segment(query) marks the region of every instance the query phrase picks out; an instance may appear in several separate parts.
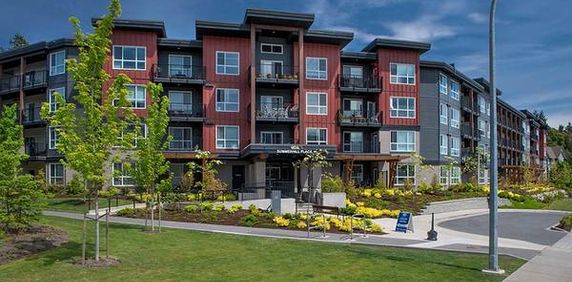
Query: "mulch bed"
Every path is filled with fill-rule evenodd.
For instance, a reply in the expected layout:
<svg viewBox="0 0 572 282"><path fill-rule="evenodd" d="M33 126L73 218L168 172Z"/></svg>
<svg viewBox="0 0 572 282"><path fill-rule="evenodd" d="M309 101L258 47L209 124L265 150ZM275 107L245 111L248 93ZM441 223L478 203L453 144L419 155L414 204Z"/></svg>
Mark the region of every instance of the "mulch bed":
<svg viewBox="0 0 572 282"><path fill-rule="evenodd" d="M83 263L81 259L75 260L75 264L83 267L94 268L99 268L110 267L115 266L120 264L120 260L113 258L108 258L102 257L98 262L94 259L88 259L84 262Z"/></svg>
<svg viewBox="0 0 572 282"><path fill-rule="evenodd" d="M47 226L35 226L24 232L9 234L8 233L6 238L0 240L0 265L5 264L11 261L31 256L38 253L57 247L68 242L69 240L67 233L59 229Z"/></svg>

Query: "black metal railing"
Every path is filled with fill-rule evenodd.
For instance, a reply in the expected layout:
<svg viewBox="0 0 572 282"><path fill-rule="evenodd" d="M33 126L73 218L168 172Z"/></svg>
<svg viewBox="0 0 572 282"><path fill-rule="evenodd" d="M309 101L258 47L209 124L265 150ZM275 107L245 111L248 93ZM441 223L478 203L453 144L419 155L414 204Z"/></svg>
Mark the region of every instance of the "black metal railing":
<svg viewBox="0 0 572 282"><path fill-rule="evenodd" d="M5 92L14 90L18 90L20 87L21 76L19 75L10 75L6 77L2 77L0 80L0 92Z"/></svg>
<svg viewBox="0 0 572 282"><path fill-rule="evenodd" d="M183 79L196 79L200 80L205 79L206 68L204 66L196 65L167 64L158 64L153 66L153 74L155 78Z"/></svg>
<svg viewBox="0 0 572 282"><path fill-rule="evenodd" d="M299 80L299 67L297 66L285 65L281 63L277 62L261 62L256 65L256 79L261 80L269 79L274 80Z"/></svg>
<svg viewBox="0 0 572 282"><path fill-rule="evenodd" d="M299 117L299 106L287 103L283 103L281 104L268 104L260 105L259 109L256 112L256 118L269 118L273 119L288 118L295 118Z"/></svg>
<svg viewBox="0 0 572 282"><path fill-rule="evenodd" d="M183 116L200 117L204 117L205 107L204 105L197 109L197 107L193 108L192 104L188 103L178 103L170 102L168 112L169 110L169 115L174 116Z"/></svg>
<svg viewBox="0 0 572 282"><path fill-rule="evenodd" d="M381 78L377 76L360 76L345 74L338 74L338 81L339 87L356 88L377 89L381 89Z"/></svg>
<svg viewBox="0 0 572 282"><path fill-rule="evenodd" d="M283 131L282 138L271 138L271 140L265 139L261 136L257 136L256 140L256 144L275 145L294 144L295 144L295 142L294 138L289 137L287 138L283 137L287 134L284 132Z"/></svg>
<svg viewBox="0 0 572 282"><path fill-rule="evenodd" d="M480 113L480 109L478 103L470 100L471 99L461 99L461 103L462 107L463 107L470 110L471 111L478 114Z"/></svg>
<svg viewBox="0 0 572 282"><path fill-rule="evenodd" d="M24 78L24 83L23 87L26 88L30 88L35 87L42 86L46 85L47 81L47 71L45 70L33 70L35 71L30 71L25 73Z"/></svg>
<svg viewBox="0 0 572 282"><path fill-rule="evenodd" d="M25 149L25 153L30 156L32 156L45 155L47 151L47 144L38 142L26 142L24 147Z"/></svg>
<svg viewBox="0 0 572 282"><path fill-rule="evenodd" d="M353 112L338 110L338 119L341 125L345 125L368 126L381 126L381 112L372 113L368 114L364 114L360 112Z"/></svg>
<svg viewBox="0 0 572 282"><path fill-rule="evenodd" d="M169 143L169 151L192 151L196 149L193 147L192 140L171 140Z"/></svg>
<svg viewBox="0 0 572 282"><path fill-rule="evenodd" d="M25 123L40 122L42 121L40 113L41 111L41 105L31 104L25 108L22 112L22 121Z"/></svg>
<svg viewBox="0 0 572 282"><path fill-rule="evenodd" d="M342 150L345 153L380 153L380 142L366 143L362 141L363 142L355 142L343 143Z"/></svg>

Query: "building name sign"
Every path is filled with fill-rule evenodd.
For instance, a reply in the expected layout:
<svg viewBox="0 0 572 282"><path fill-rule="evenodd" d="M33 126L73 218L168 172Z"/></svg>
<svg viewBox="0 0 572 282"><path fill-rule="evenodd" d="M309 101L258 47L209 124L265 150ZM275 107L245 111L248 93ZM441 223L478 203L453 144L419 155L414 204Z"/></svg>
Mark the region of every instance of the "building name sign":
<svg viewBox="0 0 572 282"><path fill-rule="evenodd" d="M277 149L276 152L278 154L309 154L314 152L317 150L308 149L304 149L298 146L292 146L291 148L287 149Z"/></svg>

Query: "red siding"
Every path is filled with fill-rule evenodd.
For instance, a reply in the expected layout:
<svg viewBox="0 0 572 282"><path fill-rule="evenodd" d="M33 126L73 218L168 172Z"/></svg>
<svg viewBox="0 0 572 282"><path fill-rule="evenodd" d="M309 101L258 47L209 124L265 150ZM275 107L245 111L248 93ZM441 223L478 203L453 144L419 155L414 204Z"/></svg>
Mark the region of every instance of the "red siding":
<svg viewBox="0 0 572 282"><path fill-rule="evenodd" d="M379 48L377 52L378 58L378 68L380 76L383 77L383 93L380 99L380 110L383 111L383 122L387 125L419 125L418 118L413 119L397 118L390 118L390 97L394 96L407 97L416 97L416 117L419 117L419 82L420 78L419 59L419 52L415 50L406 50ZM416 68L416 85L390 84L390 63L398 63L415 64Z"/></svg>
<svg viewBox="0 0 572 282"><path fill-rule="evenodd" d="M205 87L203 91L203 103L206 108L206 116L207 122L203 127L203 146L205 150L216 151L216 125L236 125L240 126L240 148L243 148L250 143L250 124L248 120L250 113L248 109L251 101L250 97L251 93L248 81L250 61L250 41L248 38L205 36L203 38L203 63L206 68L206 80L215 87ZM217 112L215 107L216 105L216 99L215 92L217 88L234 88L239 89L239 100L240 108L238 113ZM216 51L222 51L239 52L239 76L223 75L216 75Z"/></svg>

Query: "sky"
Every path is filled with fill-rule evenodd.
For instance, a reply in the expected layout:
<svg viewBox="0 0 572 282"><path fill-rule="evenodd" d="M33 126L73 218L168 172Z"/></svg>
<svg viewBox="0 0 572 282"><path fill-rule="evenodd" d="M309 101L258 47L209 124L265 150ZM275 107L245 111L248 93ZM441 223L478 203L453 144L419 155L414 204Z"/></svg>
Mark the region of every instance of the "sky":
<svg viewBox="0 0 572 282"><path fill-rule="evenodd" d="M488 77L488 13L490 0L271 0L262 1L230 0L122 0L122 18L157 20L165 21L168 38L195 39L194 21L198 19L231 22L242 22L246 8L260 8L313 13L316 17L312 29L330 29L354 32L354 41L345 49L355 51L359 50L376 37L394 38L428 42L432 44L431 50L423 55L422 59L442 61L455 64L456 68L471 77ZM569 20L572 9L572 0L498 0L497 15L497 85L503 91L502 98L517 108L544 111L551 126L568 123L572 118L572 26ZM86 30L90 29L89 18L104 15L108 0L0 0L2 9L0 20L0 46L7 47L9 39L16 32L22 33L30 42L47 41L63 37L71 37L72 31L68 16L78 16Z"/></svg>

